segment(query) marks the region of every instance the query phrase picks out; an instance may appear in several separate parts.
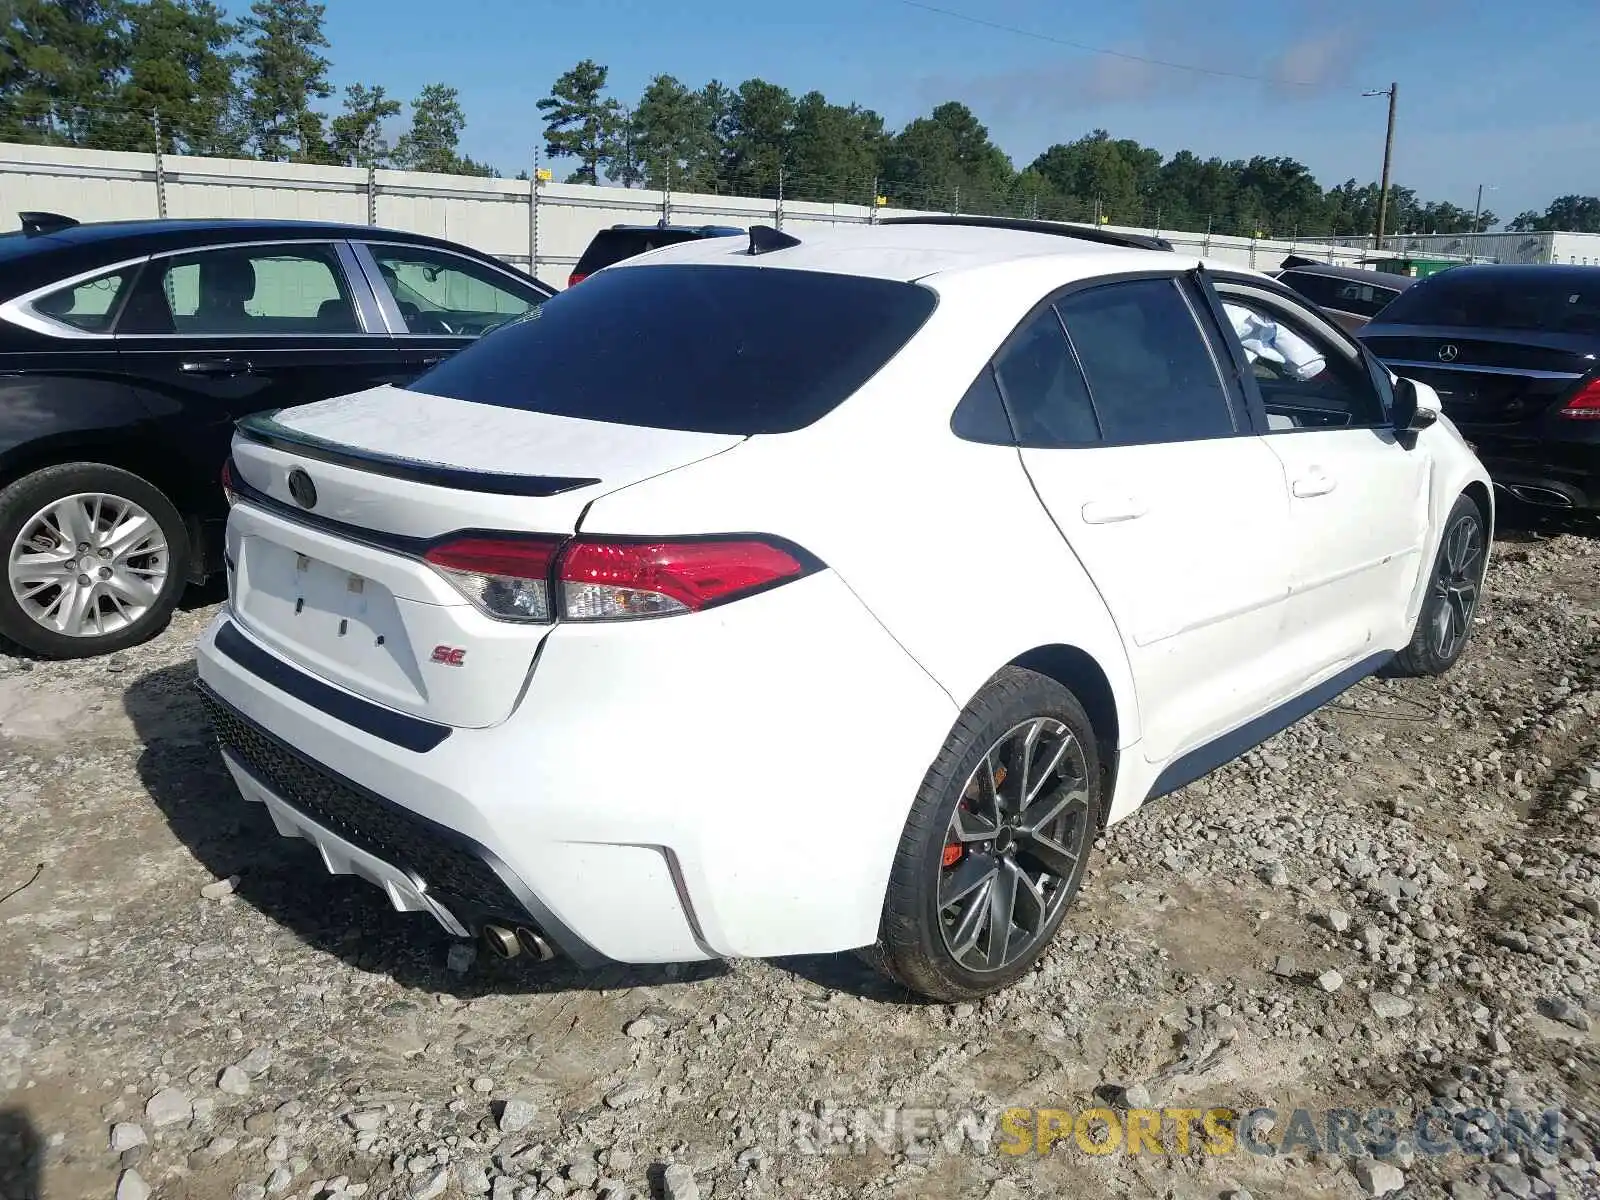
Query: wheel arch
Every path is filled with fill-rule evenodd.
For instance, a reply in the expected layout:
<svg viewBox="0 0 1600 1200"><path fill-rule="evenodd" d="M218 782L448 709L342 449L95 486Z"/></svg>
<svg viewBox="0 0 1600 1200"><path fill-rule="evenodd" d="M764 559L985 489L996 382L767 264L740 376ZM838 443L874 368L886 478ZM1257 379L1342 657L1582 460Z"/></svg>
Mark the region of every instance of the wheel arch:
<svg viewBox="0 0 1600 1200"><path fill-rule="evenodd" d="M1100 664L1092 655L1078 647L1062 643L1052 643L1035 647L1015 657L1007 665L1034 671L1054 680L1073 693L1084 707L1095 733L1104 783L1097 820L1102 830L1106 826L1117 779L1122 722L1110 678Z"/></svg>

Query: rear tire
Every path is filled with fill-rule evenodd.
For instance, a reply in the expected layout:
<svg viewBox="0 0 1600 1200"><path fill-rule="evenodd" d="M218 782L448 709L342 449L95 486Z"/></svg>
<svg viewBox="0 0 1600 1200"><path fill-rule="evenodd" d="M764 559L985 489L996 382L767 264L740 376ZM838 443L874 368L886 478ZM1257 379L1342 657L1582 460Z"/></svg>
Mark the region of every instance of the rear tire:
<svg viewBox="0 0 1600 1200"><path fill-rule="evenodd" d="M166 626L186 583L191 549L184 521L166 496L142 477L108 465L82 462L47 467L30 473L0 491L0 554L5 554L6 579L0 582L0 638L27 652L48 659L76 659L112 652L144 642Z"/></svg>
<svg viewBox="0 0 1600 1200"><path fill-rule="evenodd" d="M885 974L915 992L942 1001L972 1000L1006 988L1031 969L1050 943L1078 889L1098 826L1102 785L1095 733L1081 704L1069 690L1045 675L1009 666L995 676L961 714L918 792L892 869L877 944L862 956Z"/></svg>
<svg viewBox="0 0 1600 1200"><path fill-rule="evenodd" d="M1487 554L1487 531L1482 511L1469 496L1463 495L1457 499L1445 523L1445 532L1429 576L1427 590L1410 643L1399 653L1383 674L1393 677L1440 676L1456 664L1469 641L1482 590Z"/></svg>

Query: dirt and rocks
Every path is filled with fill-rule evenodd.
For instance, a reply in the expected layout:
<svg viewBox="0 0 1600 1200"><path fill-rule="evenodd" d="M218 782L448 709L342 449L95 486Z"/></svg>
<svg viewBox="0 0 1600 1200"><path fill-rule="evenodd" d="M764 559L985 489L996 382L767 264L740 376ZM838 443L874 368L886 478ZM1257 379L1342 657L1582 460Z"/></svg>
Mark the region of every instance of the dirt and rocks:
<svg viewBox="0 0 1600 1200"><path fill-rule="evenodd" d="M264 813L240 801L219 763L192 690L191 643L214 609L191 607L152 645L76 665L5 661L0 689L0 1193L6 1200L347 1198L900 1197L1134 1196L1600 1196L1600 537L1570 530L1503 535L1469 656L1443 681L1366 682L1239 762L1135 815L1107 837L1057 945L1016 990L976 1005L926 1005L886 987L850 956L598 972L500 962L452 944L427 920L394 914L373 887L323 874L309 846L277 838ZM1132 1137L1138 1110L1200 1110L1151 1117L1150 1137Z"/></svg>

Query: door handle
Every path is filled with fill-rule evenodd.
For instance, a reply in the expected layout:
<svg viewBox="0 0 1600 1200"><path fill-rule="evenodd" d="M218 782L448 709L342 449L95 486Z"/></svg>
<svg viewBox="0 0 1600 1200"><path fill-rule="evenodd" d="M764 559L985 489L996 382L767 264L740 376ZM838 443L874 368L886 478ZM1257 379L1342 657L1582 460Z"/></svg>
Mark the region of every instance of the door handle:
<svg viewBox="0 0 1600 1200"><path fill-rule="evenodd" d="M248 360L225 358L223 359L208 359L183 361L180 365L180 369L184 374L223 378L252 374L254 369Z"/></svg>
<svg viewBox="0 0 1600 1200"><path fill-rule="evenodd" d="M1137 519L1146 515L1148 509L1143 501L1135 497L1122 497L1114 499L1091 501L1084 504L1081 511L1083 521L1088 524L1098 524L1117 523Z"/></svg>
<svg viewBox="0 0 1600 1200"><path fill-rule="evenodd" d="M1298 498L1310 498L1325 495L1335 490L1337 480L1319 470L1293 481L1292 486L1292 494Z"/></svg>

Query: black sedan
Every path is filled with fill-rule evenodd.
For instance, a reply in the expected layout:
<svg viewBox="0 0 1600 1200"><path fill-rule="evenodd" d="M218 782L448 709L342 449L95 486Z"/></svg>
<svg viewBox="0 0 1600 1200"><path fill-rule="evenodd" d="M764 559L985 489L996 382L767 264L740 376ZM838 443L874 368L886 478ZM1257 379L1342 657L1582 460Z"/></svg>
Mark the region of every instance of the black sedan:
<svg viewBox="0 0 1600 1200"><path fill-rule="evenodd" d="M8 575L0 590L0 638L42 657L82 657L136 644L163 627L187 582L201 582L220 566L225 502L219 479L235 421L247 414L409 380L480 335L537 307L553 290L487 255L435 238L362 226L246 220L185 220L83 224L49 214L25 213L21 231L0 235L0 546Z"/></svg>
<svg viewBox="0 0 1600 1200"><path fill-rule="evenodd" d="M1600 510L1600 267L1549 265L1476 265L1454 267L1414 283L1358 333L1368 348L1400 374L1431 384L1439 393L1445 412L1471 442L1497 484L1523 502L1565 509Z"/></svg>

